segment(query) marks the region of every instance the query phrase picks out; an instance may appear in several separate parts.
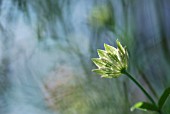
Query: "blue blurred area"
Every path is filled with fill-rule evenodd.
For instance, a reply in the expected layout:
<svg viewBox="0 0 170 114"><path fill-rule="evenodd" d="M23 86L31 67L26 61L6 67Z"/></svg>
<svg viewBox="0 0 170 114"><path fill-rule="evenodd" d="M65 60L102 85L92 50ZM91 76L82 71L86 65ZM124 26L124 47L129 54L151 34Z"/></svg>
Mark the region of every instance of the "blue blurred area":
<svg viewBox="0 0 170 114"><path fill-rule="evenodd" d="M165 88L170 86L170 44L170 12L170 0L162 0L158 1L154 0L81 0L78 1L74 0L0 0L0 114L142 114L146 113L151 114L156 114L151 112L142 112L138 111L130 112L130 107L139 100L148 101L140 90L124 76L117 79L102 79L90 70L96 67L91 63L91 58L97 57L97 49L104 49L103 44L107 43L114 46L117 38L127 47L129 54L129 65L128 70L137 78L153 97L156 101ZM169 99L164 107L164 114L170 113L170 103Z"/></svg>

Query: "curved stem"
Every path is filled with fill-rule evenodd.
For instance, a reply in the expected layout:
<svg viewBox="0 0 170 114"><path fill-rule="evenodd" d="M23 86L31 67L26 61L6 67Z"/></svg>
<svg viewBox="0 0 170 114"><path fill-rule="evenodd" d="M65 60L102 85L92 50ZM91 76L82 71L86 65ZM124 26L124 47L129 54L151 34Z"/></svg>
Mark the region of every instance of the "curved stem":
<svg viewBox="0 0 170 114"><path fill-rule="evenodd" d="M137 79L135 79L125 70L123 70L122 73L126 75L138 86L147 97L153 104L156 104L152 97L150 96L146 90L142 87L140 83L135 80Z"/></svg>

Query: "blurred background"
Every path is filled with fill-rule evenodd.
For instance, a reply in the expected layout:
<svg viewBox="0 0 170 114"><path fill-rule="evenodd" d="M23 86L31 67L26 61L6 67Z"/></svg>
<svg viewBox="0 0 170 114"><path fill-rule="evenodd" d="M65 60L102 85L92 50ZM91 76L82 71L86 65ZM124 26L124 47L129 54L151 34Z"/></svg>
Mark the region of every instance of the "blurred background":
<svg viewBox="0 0 170 114"><path fill-rule="evenodd" d="M129 53L129 65L128 69L148 91L157 102L164 89L170 86L170 36L170 0L0 0L0 114L157 114L152 112L147 112L137 111L131 112L130 107L135 103L139 101L149 101L143 94L125 75L117 79L109 79L101 78L96 74L90 71L96 67L91 61L91 58L98 57L96 49L104 49L103 42L115 46L116 39L119 39L123 45L126 45ZM170 98L164 107L164 114L170 114Z"/></svg>

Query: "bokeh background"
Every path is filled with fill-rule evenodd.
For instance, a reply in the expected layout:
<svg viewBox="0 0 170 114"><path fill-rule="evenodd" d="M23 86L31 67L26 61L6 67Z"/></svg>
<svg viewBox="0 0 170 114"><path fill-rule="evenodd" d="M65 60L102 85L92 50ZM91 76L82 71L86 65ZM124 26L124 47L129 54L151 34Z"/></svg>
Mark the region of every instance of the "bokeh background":
<svg viewBox="0 0 170 114"><path fill-rule="evenodd" d="M105 79L90 71L96 66L91 62L91 58L98 57L96 49L103 49L103 42L114 46L117 38L127 47L129 54L129 65L128 69L139 81L157 101L164 89L170 86L170 1L168 0L0 0L0 114L157 114L153 112L130 111L130 107L135 103L139 101L149 101L143 94L125 75L117 79ZM164 106L164 114L170 114L170 98Z"/></svg>

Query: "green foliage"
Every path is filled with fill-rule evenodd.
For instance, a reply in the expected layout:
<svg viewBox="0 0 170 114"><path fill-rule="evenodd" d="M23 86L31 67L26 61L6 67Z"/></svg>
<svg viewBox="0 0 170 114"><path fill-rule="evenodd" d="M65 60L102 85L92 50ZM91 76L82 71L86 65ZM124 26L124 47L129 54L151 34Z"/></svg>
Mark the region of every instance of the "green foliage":
<svg viewBox="0 0 170 114"><path fill-rule="evenodd" d="M133 110L137 109L145 111L158 111L158 110L157 106L150 103L144 102L139 102L137 103L133 106L131 107L131 111L135 111Z"/></svg>
<svg viewBox="0 0 170 114"><path fill-rule="evenodd" d="M165 89L158 102L159 109L162 109L163 106L168 98L168 97L170 94L170 88L166 88L168 89Z"/></svg>

